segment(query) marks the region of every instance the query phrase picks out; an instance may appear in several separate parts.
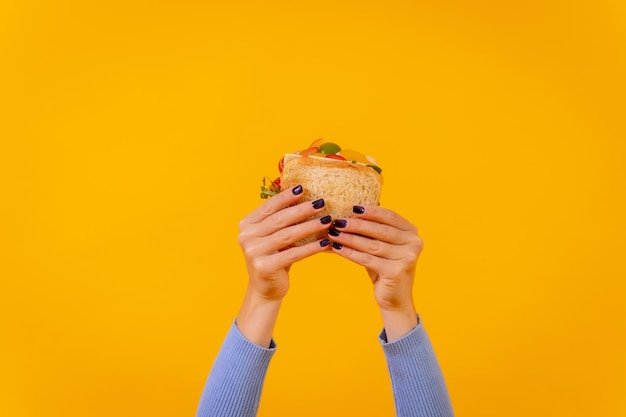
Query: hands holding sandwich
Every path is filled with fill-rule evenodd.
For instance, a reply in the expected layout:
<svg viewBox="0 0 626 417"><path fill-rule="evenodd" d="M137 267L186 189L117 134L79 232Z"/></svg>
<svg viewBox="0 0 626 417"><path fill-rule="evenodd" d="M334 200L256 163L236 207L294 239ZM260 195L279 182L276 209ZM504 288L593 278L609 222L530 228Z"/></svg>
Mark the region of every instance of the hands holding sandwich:
<svg viewBox="0 0 626 417"><path fill-rule="evenodd" d="M244 300L209 374L198 409L197 417L256 417L266 371L276 346L271 339L282 302L289 289L289 270L294 263L321 252L331 251L364 267L373 284L374 297L381 312L385 330L378 336L386 357L394 394L397 417L452 417L453 413L443 377L429 340L414 308L412 293L416 264L423 245L415 226L395 212L378 206L382 182L381 169L374 159L353 150L345 150L336 144L319 139L303 151L285 155L279 162L280 177L270 182L269 189L264 179L260 197L269 199L240 221L239 243L244 253L249 279Z"/></svg>
<svg viewBox="0 0 626 417"><path fill-rule="evenodd" d="M261 346L269 346L281 303L289 288L289 269L293 263L320 252L329 250L365 267L374 287L374 297L380 309L389 343L400 338L417 326L417 317L412 298L412 290L416 264L422 248L422 242L414 225L393 211L376 206L354 206L355 217L348 219L332 219L328 216L314 217L324 209L324 201L320 199L313 201L300 201L303 193L302 186L295 186L284 191L265 202L240 222L239 242L245 256L249 277L249 284L237 320L237 325L242 334L251 341ZM328 237L298 246L292 246L296 241L320 232L326 232Z"/></svg>

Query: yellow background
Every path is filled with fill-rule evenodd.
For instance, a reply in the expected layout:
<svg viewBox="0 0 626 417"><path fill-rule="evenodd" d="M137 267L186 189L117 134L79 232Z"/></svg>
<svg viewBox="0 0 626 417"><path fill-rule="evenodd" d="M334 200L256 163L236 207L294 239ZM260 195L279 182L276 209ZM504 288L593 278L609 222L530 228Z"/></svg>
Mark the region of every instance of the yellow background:
<svg viewBox="0 0 626 417"><path fill-rule="evenodd" d="M178 1L1 1L0 8L0 416L192 416L207 374L242 297L247 277L236 241L238 220L262 202L258 196L261 177L277 175L276 163L281 153L299 149L320 136L376 156L386 175L382 202L416 223L425 242L415 289L416 303L440 359L457 416L626 416L625 197L626 8L621 1L406 1L226 2ZM267 376L259 416L393 416L391 389L377 335L381 325L367 276L357 266L330 255L320 255L293 267L292 286L275 330L279 348Z"/></svg>

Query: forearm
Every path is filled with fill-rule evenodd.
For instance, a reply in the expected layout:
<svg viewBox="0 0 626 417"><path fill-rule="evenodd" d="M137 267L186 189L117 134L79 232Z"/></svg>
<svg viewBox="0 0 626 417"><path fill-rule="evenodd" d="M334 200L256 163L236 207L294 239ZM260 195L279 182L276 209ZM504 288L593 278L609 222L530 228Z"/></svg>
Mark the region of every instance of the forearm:
<svg viewBox="0 0 626 417"><path fill-rule="evenodd" d="M252 417L256 416L264 380L269 363L275 351L275 347L273 343L268 344L269 348L263 348L247 340L239 331L234 322L224 341L207 380L198 406L197 417Z"/></svg>
<svg viewBox="0 0 626 417"><path fill-rule="evenodd" d="M214 363L206 383L198 409L197 417L252 417L256 415L266 372L276 347L272 338L273 331L281 304L281 300L268 300L257 296L249 287L243 301L236 321L231 328Z"/></svg>
<svg viewBox="0 0 626 417"><path fill-rule="evenodd" d="M397 417L453 417L453 412L446 384L430 341L421 323L407 334L391 343L387 340L386 328L381 335L381 342L386 357L394 394Z"/></svg>
<svg viewBox="0 0 626 417"><path fill-rule="evenodd" d="M250 341L262 347L266 347L270 346L274 329L282 302L282 299L267 299L259 296L249 287L245 295L237 317L237 326L242 335Z"/></svg>

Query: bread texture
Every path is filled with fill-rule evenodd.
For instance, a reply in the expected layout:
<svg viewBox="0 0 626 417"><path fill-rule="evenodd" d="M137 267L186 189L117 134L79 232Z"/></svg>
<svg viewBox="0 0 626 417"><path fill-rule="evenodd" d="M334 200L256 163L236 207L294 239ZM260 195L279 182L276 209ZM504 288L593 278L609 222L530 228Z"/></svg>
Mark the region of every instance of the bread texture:
<svg viewBox="0 0 626 417"><path fill-rule="evenodd" d="M379 174L371 167L347 161L309 157L297 157L286 162L281 177L281 185L283 189L298 185L302 185L304 191L301 201L309 200L313 201L322 198L325 202L324 210L309 219L330 215L333 220L355 217L353 210L353 205L378 205L382 187L382 182ZM297 242L297 246L305 244L326 237L326 231L309 237Z"/></svg>

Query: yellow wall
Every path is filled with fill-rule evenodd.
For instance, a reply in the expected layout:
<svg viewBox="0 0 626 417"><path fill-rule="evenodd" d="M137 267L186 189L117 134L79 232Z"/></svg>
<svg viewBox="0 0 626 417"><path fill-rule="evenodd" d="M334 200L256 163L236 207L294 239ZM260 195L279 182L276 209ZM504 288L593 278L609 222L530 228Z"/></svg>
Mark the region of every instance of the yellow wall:
<svg viewBox="0 0 626 417"><path fill-rule="evenodd" d="M262 176L275 176L278 157L321 137L376 155L386 174L382 202L417 223L425 242L414 296L440 360L458 416L626 416L625 263L626 128L623 121L626 65L626 9L620 1L488 1L374 2L30 1L4 0L0 5L0 416L188 416L194 413L207 372L238 307L247 280L236 238L238 220L262 201L257 197ZM293 267L292 285L275 333L280 347L268 374L259 416L393 416L393 402L383 357L376 338L381 325L367 276L357 267L331 255L320 255Z"/></svg>

